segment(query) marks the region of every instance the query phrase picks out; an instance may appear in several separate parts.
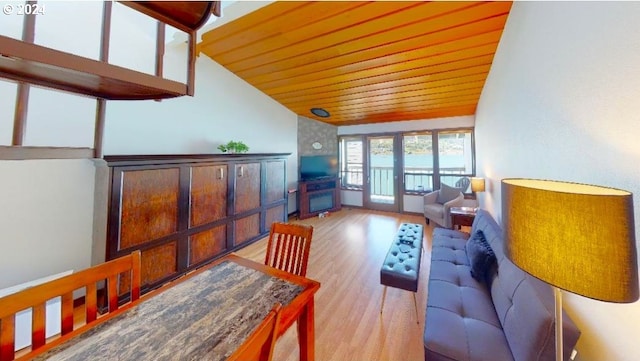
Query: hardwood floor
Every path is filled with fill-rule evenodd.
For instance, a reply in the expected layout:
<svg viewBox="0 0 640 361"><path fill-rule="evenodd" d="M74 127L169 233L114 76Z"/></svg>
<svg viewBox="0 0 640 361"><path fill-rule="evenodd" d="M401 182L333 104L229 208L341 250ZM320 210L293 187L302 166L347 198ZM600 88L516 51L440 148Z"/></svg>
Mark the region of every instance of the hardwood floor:
<svg viewBox="0 0 640 361"><path fill-rule="evenodd" d="M315 298L315 353L317 361L362 360L424 360L423 336L428 276L429 272L432 226L425 226L425 239L417 298L420 324L416 324L416 318L413 297L411 292L389 287L387 291L384 312L380 314L383 287L380 283L380 268L399 225L405 222L426 225L422 216L344 208L328 217L302 220L293 220L289 222L308 224L314 226L307 277L321 282L321 287ZM275 349L274 360L298 360L297 331L292 326L278 341ZM267 237L235 253L263 263Z"/></svg>

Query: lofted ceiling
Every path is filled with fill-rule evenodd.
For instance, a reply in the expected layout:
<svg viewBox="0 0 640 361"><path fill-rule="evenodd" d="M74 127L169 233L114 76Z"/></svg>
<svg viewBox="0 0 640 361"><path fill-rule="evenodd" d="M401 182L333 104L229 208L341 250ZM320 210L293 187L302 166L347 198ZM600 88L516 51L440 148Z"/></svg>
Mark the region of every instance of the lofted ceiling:
<svg viewBox="0 0 640 361"><path fill-rule="evenodd" d="M511 2L398 2L394 1L358 2L309 2L277 1L203 34L199 50L235 74L299 115L336 125L345 125L435 118L474 114L511 6ZM324 108L331 114L327 119L310 114L310 108Z"/></svg>

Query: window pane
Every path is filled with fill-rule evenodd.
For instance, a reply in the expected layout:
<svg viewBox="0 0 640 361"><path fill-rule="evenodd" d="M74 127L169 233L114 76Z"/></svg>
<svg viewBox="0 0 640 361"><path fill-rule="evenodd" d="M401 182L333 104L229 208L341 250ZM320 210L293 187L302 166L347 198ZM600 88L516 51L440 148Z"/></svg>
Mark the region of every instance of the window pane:
<svg viewBox="0 0 640 361"><path fill-rule="evenodd" d="M470 192L468 185L462 179L473 174L473 153L472 134L471 130L463 130L461 131L447 131L438 133L438 151L440 175L440 179L441 183L456 187L462 187L464 192Z"/></svg>
<svg viewBox="0 0 640 361"><path fill-rule="evenodd" d="M363 184L363 144L361 139L355 139L343 138L340 145L341 161L341 168L342 186L349 187L361 188Z"/></svg>
<svg viewBox="0 0 640 361"><path fill-rule="evenodd" d="M403 136L403 145L404 167L403 175L405 191L421 192L433 190L433 160L432 133L424 133L408 134Z"/></svg>
<svg viewBox="0 0 640 361"><path fill-rule="evenodd" d="M370 202L379 203L395 204L395 182L394 159L394 136L384 136L369 139L369 163L368 178L370 190Z"/></svg>

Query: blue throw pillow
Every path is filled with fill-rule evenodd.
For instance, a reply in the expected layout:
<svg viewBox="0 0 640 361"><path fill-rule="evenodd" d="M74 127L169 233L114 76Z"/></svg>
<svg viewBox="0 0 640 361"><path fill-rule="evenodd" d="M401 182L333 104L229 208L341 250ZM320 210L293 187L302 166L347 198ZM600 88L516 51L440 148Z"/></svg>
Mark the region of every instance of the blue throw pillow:
<svg viewBox="0 0 640 361"><path fill-rule="evenodd" d="M471 276L479 282L486 282L488 273L489 270L496 261L495 255L484 235L482 231L478 229L468 240L465 247L471 270Z"/></svg>

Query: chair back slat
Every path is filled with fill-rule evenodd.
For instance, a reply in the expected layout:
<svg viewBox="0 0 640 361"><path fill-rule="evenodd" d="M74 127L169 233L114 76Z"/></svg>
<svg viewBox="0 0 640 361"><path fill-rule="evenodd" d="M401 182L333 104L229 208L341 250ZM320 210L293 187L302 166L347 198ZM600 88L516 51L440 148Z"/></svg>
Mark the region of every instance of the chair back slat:
<svg viewBox="0 0 640 361"><path fill-rule="evenodd" d="M109 276L107 280L108 296L108 304L109 312L113 312L118 309L118 294L117 290L118 282L118 274L114 274Z"/></svg>
<svg viewBox="0 0 640 361"><path fill-rule="evenodd" d="M273 352L277 337L281 305L277 302L269 313L247 339L243 343L226 361L268 361L272 360Z"/></svg>
<svg viewBox="0 0 640 361"><path fill-rule="evenodd" d="M140 270L141 256L139 251L135 251L129 255L56 279L23 290L0 298L0 361L15 360L15 322L16 314L24 310L32 310L31 353L47 343L46 334L46 302L57 297L61 297L61 335L66 334L74 330L74 291L81 290L85 291L86 323L94 322L97 318L97 283L107 281L109 304L109 312L118 308L117 280L122 273L127 273L131 279L131 301L139 299L141 278Z"/></svg>
<svg viewBox="0 0 640 361"><path fill-rule="evenodd" d="M311 242L314 227L305 225L288 223L281 223L277 222L272 224L267 249L265 260L265 264L281 270L302 276L306 276L307 267Z"/></svg>
<svg viewBox="0 0 640 361"><path fill-rule="evenodd" d="M41 303L34 306L32 310L32 347L37 348L43 346L45 343L46 308L46 303Z"/></svg>
<svg viewBox="0 0 640 361"><path fill-rule="evenodd" d="M7 360L14 360L15 350L15 343L14 339L15 329L15 314L11 314L3 317L0 320L0 360L4 361Z"/></svg>
<svg viewBox="0 0 640 361"><path fill-rule="evenodd" d="M68 292L62 295L61 310L61 328L62 336L73 331L73 326L74 322L73 317L73 292Z"/></svg>
<svg viewBox="0 0 640 361"><path fill-rule="evenodd" d="M87 285L85 298L85 302L86 322L89 323L95 321L97 318L97 287L95 283L90 283L92 284Z"/></svg>

